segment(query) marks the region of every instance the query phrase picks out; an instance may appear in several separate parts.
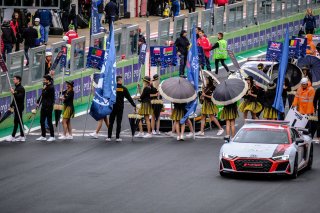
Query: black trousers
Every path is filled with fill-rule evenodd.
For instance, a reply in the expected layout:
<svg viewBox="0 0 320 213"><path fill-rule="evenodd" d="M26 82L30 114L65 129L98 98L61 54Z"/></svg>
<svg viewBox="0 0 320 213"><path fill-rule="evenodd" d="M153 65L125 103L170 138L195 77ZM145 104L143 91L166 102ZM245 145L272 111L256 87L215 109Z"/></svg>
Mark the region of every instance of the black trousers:
<svg viewBox="0 0 320 213"><path fill-rule="evenodd" d="M314 28L310 28L312 29L308 29L304 30L306 31L306 34L314 34Z"/></svg>
<svg viewBox="0 0 320 213"><path fill-rule="evenodd" d="M20 136L23 137L24 137L23 126L22 113L24 109L23 108L19 109L19 107L17 112L16 108L14 111L14 126L12 134L12 137L16 137L15 136L19 125L20 129ZM22 123L20 123L20 121L19 116L20 115ZM18 112L19 112L19 114L18 116Z"/></svg>
<svg viewBox="0 0 320 213"><path fill-rule="evenodd" d="M189 13L194 12L195 12L195 0L187 0L186 2L189 12Z"/></svg>
<svg viewBox="0 0 320 213"><path fill-rule="evenodd" d="M207 70L210 71L211 71L211 67L209 58L205 56L205 61ZM202 65L202 69L204 69L204 65Z"/></svg>
<svg viewBox="0 0 320 213"><path fill-rule="evenodd" d="M215 69L216 69L215 73L218 74L219 66L219 62L221 62L221 63L226 70L228 72L229 72L229 68L228 67L225 63L225 59L215 59Z"/></svg>
<svg viewBox="0 0 320 213"><path fill-rule="evenodd" d="M320 138L320 110L318 105L317 114L318 114L317 117L318 115L317 129L317 137Z"/></svg>
<svg viewBox="0 0 320 213"><path fill-rule="evenodd" d="M180 58L179 74L181 76L183 76L185 72L185 69L187 61L187 57L186 55L182 55L181 53Z"/></svg>
<svg viewBox="0 0 320 213"><path fill-rule="evenodd" d="M108 138L111 138L113 129L113 125L114 125L115 118L117 118L117 124L116 133L116 137L117 139L120 138L121 126L122 119L123 113L123 107L121 108L114 108L109 117L109 123L108 134Z"/></svg>
<svg viewBox="0 0 320 213"><path fill-rule="evenodd" d="M41 127L42 137L46 137L46 127L45 123L46 119L49 127L50 133L51 138L52 137L54 137L54 130L52 122L52 117L53 107L49 107L49 108L42 107L40 113L40 123Z"/></svg>

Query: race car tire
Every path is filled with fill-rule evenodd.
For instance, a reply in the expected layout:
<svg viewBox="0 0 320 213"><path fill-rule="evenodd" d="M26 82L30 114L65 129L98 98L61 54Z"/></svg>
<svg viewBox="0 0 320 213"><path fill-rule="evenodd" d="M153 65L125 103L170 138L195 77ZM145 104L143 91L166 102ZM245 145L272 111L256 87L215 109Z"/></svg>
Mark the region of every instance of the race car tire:
<svg viewBox="0 0 320 213"><path fill-rule="evenodd" d="M299 154L296 154L295 157L294 165L293 172L290 176L291 179L296 179L298 176L298 156L297 155Z"/></svg>
<svg viewBox="0 0 320 213"><path fill-rule="evenodd" d="M226 177L227 175L225 172L221 171L219 171L221 177Z"/></svg>
<svg viewBox="0 0 320 213"><path fill-rule="evenodd" d="M313 159L313 145L311 145L310 150L308 162L308 164L306 168L308 169L306 170L311 170L312 169Z"/></svg>

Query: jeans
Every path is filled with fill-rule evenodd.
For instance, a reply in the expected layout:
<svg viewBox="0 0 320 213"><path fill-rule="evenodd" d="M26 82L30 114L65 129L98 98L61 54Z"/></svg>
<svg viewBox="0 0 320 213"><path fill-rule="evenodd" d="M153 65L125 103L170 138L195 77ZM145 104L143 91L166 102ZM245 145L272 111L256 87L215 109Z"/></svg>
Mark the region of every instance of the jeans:
<svg viewBox="0 0 320 213"><path fill-rule="evenodd" d="M172 4L172 8L173 16L178 16L180 11L180 5L178 1L173 1Z"/></svg>
<svg viewBox="0 0 320 213"><path fill-rule="evenodd" d="M3 53L2 53L4 61L6 61L6 54L8 54L12 52L13 46L12 44L4 44Z"/></svg>
<svg viewBox="0 0 320 213"><path fill-rule="evenodd" d="M48 40L49 33L50 27L51 26L47 26L45 27L44 28L44 32L45 30L44 37L44 43L47 44Z"/></svg>
<svg viewBox="0 0 320 213"><path fill-rule="evenodd" d="M180 61L179 74L181 76L183 76L185 72L185 69L187 60L187 56L186 55L182 55L181 53L180 57Z"/></svg>

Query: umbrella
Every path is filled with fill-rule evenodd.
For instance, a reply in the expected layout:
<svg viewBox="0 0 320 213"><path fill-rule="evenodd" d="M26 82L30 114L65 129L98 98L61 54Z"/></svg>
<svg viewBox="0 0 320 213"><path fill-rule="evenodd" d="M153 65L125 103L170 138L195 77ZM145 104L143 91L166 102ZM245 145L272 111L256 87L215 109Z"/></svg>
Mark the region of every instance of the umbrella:
<svg viewBox="0 0 320 213"><path fill-rule="evenodd" d="M296 90L298 87L302 78L303 74L301 70L298 66L294 65L295 64L288 63L288 65L285 78L288 78L291 85L291 88L294 90ZM273 67L273 69L271 72L271 80L272 80L276 83L277 83L278 73L279 68L279 64L275 64Z"/></svg>
<svg viewBox="0 0 320 213"><path fill-rule="evenodd" d="M133 137L140 121L142 118L142 116L137 114L128 114L128 117L131 130L132 136Z"/></svg>
<svg viewBox="0 0 320 213"><path fill-rule="evenodd" d="M2 123L4 121L13 114L13 109L10 109L8 110L4 113L0 119L0 123Z"/></svg>
<svg viewBox="0 0 320 213"><path fill-rule="evenodd" d="M197 94L194 88L194 87L187 79L179 77L172 77L162 82L159 87L159 91L162 96L162 97L171 102L178 103L187 103L193 101L197 96Z"/></svg>
<svg viewBox="0 0 320 213"><path fill-rule="evenodd" d="M240 79L233 78L231 79L227 79L223 82L218 85L217 86L214 91L212 100L215 104L220 105L227 105L232 104L236 102L242 98L246 93L248 89L248 85L245 81Z"/></svg>
<svg viewBox="0 0 320 213"><path fill-rule="evenodd" d="M245 76L245 77L252 76L255 81L256 85L257 85L262 88L266 90L267 89L267 85L269 84L271 80L267 74L266 74L262 71L257 68L251 68L245 67L240 70L241 74Z"/></svg>
<svg viewBox="0 0 320 213"><path fill-rule="evenodd" d="M297 63L298 67L302 68L303 67L305 66L309 68L312 75L312 84L313 86L318 85L320 84L320 59L314 56L308 55L303 58L300 58Z"/></svg>
<svg viewBox="0 0 320 213"><path fill-rule="evenodd" d="M202 80L203 82L203 77L204 76L205 77L209 76L212 77L213 80L218 84L220 84L220 81L214 76L212 72L206 70L202 70L203 74L203 76L202 75L200 75L201 82Z"/></svg>
<svg viewBox="0 0 320 213"><path fill-rule="evenodd" d="M163 101L161 100L157 100L157 99L155 100L151 100L151 102L153 110L155 117L155 118L157 121L159 117L162 109L163 107Z"/></svg>

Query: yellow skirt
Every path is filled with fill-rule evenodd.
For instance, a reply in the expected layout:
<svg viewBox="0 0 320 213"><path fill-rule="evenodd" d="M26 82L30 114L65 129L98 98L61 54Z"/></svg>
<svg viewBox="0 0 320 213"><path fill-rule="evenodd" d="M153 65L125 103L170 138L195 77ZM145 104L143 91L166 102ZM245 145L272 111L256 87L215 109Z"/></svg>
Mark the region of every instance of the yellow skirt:
<svg viewBox="0 0 320 213"><path fill-rule="evenodd" d="M138 114L143 115L151 115L153 113L152 106L150 102L143 102L145 103L141 103L141 106L138 112Z"/></svg>
<svg viewBox="0 0 320 213"><path fill-rule="evenodd" d="M216 115L219 111L218 107L210 100L211 101L205 100L204 100L202 105L201 114L206 115Z"/></svg>
<svg viewBox="0 0 320 213"><path fill-rule="evenodd" d="M69 105L68 107L64 106L63 116L62 114L63 119L69 119L74 117L74 111Z"/></svg>
<svg viewBox="0 0 320 213"><path fill-rule="evenodd" d="M270 107L265 107L263 113L263 117L264 119L268 119L277 120L278 114L276 110L274 108Z"/></svg>
<svg viewBox="0 0 320 213"><path fill-rule="evenodd" d="M239 117L238 110L233 108L228 107L224 107L221 112L220 117L220 119L225 120L233 120Z"/></svg>
<svg viewBox="0 0 320 213"><path fill-rule="evenodd" d="M255 102L243 101L239 106L239 108L240 112L245 113L243 112L249 111L253 113L257 113L261 111L262 110L262 106L261 103L257 102Z"/></svg>
<svg viewBox="0 0 320 213"><path fill-rule="evenodd" d="M174 109L172 110L171 119L174 121L179 121L183 118L185 114L183 109Z"/></svg>

